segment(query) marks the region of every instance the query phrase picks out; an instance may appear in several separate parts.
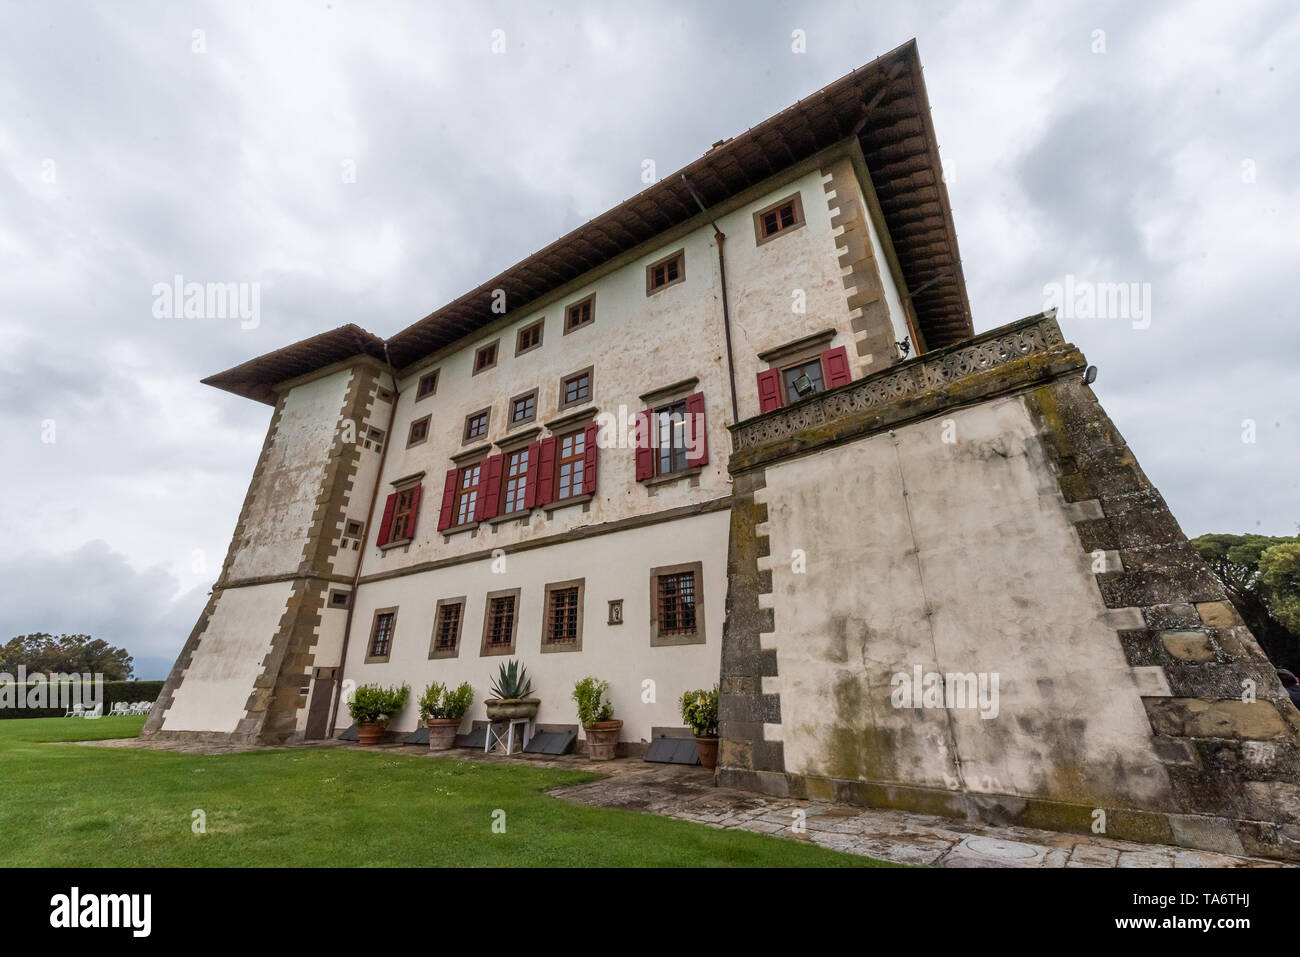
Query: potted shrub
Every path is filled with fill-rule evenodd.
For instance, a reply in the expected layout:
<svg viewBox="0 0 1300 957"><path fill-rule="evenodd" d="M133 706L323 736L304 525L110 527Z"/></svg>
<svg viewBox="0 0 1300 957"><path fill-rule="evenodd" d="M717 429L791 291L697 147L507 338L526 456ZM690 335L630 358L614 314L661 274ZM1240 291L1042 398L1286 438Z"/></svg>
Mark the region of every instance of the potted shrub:
<svg viewBox="0 0 1300 957"><path fill-rule="evenodd" d="M493 698L486 699L484 703L489 721L501 721L516 718L535 718L540 703L539 699L531 697L532 687L525 670L519 666L518 661L512 660L500 666L497 680L492 686Z"/></svg>
<svg viewBox="0 0 1300 957"><path fill-rule="evenodd" d="M420 714L429 732L429 748L432 752L449 750L453 745L462 720L472 704L474 691L469 683L463 683L453 690L438 681L427 686L419 701Z"/></svg>
<svg viewBox="0 0 1300 957"><path fill-rule="evenodd" d="M716 767L718 750L718 685L711 690L692 690L683 694L680 704L683 721L691 728L694 735L701 766L712 769Z"/></svg>
<svg viewBox="0 0 1300 957"><path fill-rule="evenodd" d="M348 706L350 714L357 726L359 743L363 745L379 745L382 741L384 732L391 718L403 709L409 694L409 686L404 684L399 688L386 688L376 685L362 685L355 690Z"/></svg>
<svg viewBox="0 0 1300 957"><path fill-rule="evenodd" d="M586 737L587 756L591 760L610 760L615 757L618 740L623 722L613 718L613 704L608 700L609 682L588 676L576 683L572 696L577 706L578 716Z"/></svg>

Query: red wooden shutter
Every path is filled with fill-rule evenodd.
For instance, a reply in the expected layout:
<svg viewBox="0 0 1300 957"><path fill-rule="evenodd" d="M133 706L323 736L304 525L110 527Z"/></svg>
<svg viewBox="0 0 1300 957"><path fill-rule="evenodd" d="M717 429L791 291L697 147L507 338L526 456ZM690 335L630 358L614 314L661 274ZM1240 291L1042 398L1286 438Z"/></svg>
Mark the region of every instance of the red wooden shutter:
<svg viewBox="0 0 1300 957"><path fill-rule="evenodd" d="M412 494L410 516L407 526L407 539L414 539L416 527L420 506L422 489L422 485L417 485L411 490Z"/></svg>
<svg viewBox="0 0 1300 957"><path fill-rule="evenodd" d="M455 501L459 476L459 469L453 468L447 472L444 487L438 524L438 531L443 531L452 526L455 512Z"/></svg>
<svg viewBox="0 0 1300 957"><path fill-rule="evenodd" d="M537 462L536 485L537 489L536 498L536 505L543 506L550 503L554 498L555 470L558 440L556 436L551 436L541 440Z"/></svg>
<svg viewBox="0 0 1300 957"><path fill-rule="evenodd" d="M708 462L708 441L705 414L704 394L700 392L687 397L684 402L687 416L688 457L687 462L689 467L705 466ZM692 455L688 451L692 448L698 448L698 454Z"/></svg>
<svg viewBox="0 0 1300 957"><path fill-rule="evenodd" d="M638 482L654 477L654 451L652 438L653 412L648 410L638 413L637 418L636 435L637 443L635 451L635 477Z"/></svg>
<svg viewBox="0 0 1300 957"><path fill-rule="evenodd" d="M494 517L499 513L500 505L504 456L500 454L489 458L482 465L480 492L475 520L486 520Z"/></svg>
<svg viewBox="0 0 1300 957"><path fill-rule="evenodd" d="M387 497L379 530L376 544L381 547L389 542L391 535L391 529L396 503L397 494L393 493Z"/></svg>
<svg viewBox="0 0 1300 957"><path fill-rule="evenodd" d="M776 369L769 369L758 373L757 378L760 403L760 412L766 412L783 406L780 371Z"/></svg>
<svg viewBox="0 0 1300 957"><path fill-rule="evenodd" d="M583 494L594 494L596 487L598 448L597 444L598 426L594 421L589 423L584 427Z"/></svg>
<svg viewBox="0 0 1300 957"><path fill-rule="evenodd" d="M527 457L527 474L525 492L525 508L531 509L538 505L538 480L540 473L539 464L542 442L533 442L528 448Z"/></svg>
<svg viewBox="0 0 1300 957"><path fill-rule="evenodd" d="M821 355L821 361L827 390L851 382L851 373L846 346L824 351Z"/></svg>

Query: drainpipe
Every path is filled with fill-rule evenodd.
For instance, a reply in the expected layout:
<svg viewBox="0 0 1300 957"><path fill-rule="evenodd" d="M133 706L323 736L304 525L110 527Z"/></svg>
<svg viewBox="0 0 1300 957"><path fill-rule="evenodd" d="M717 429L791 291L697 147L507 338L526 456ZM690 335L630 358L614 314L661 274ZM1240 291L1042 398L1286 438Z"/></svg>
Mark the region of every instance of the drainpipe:
<svg viewBox="0 0 1300 957"><path fill-rule="evenodd" d="M364 547L359 551L357 565L350 592L339 664L333 680L334 688L332 694L333 702L327 738L332 739L335 733L339 706L341 702L341 688L354 614L358 587L365 551ZM393 399L377 472L370 499L364 533L366 540L370 535L374 511L387 454L393 438L393 429L399 396L396 377L389 358L387 343L384 347L385 358L392 384Z"/></svg>
<svg viewBox="0 0 1300 957"><path fill-rule="evenodd" d="M718 252L722 306L732 412L733 416L732 421L733 425L739 421L735 371L724 256L724 248L725 234L721 232L716 223L709 217L710 225L714 228ZM706 208L701 198L683 173L681 179L703 213L708 216Z"/></svg>

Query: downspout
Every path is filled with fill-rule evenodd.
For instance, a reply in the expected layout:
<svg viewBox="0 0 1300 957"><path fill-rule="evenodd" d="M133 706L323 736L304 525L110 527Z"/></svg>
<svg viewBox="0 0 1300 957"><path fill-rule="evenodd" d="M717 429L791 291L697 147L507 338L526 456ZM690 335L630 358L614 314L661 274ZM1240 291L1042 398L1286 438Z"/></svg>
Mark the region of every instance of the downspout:
<svg viewBox="0 0 1300 957"><path fill-rule="evenodd" d="M334 677L332 696L333 702L327 738L332 739L335 733L338 712L341 701L341 689L354 614L358 586L366 550L364 546L358 553L358 560L350 592L339 664ZM369 503L364 531L367 540L370 535L374 511L387 454L393 438L393 429L399 396L397 381L385 342L384 347L385 359L391 379L393 398L390 408L390 414L381 452L378 468Z"/></svg>
<svg viewBox="0 0 1300 957"><path fill-rule="evenodd" d="M725 267L724 250L725 234L721 232L716 223L709 217L703 201L683 173L682 181L715 231L715 236L717 244L724 329L729 379L731 404L733 415L732 424L739 422L735 371Z"/></svg>

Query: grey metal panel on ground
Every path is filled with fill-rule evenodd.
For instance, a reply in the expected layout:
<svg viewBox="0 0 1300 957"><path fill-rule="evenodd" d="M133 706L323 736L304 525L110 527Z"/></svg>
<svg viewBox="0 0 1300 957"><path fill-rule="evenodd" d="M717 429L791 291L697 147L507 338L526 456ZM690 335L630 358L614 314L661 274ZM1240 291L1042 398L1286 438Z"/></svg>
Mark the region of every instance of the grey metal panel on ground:
<svg viewBox="0 0 1300 957"><path fill-rule="evenodd" d="M337 739L341 741L357 742L359 738L356 725L352 725L339 734Z"/></svg>
<svg viewBox="0 0 1300 957"><path fill-rule="evenodd" d="M427 746L429 742L429 734L427 726L421 726L403 737L401 743L412 745L422 745Z"/></svg>
<svg viewBox="0 0 1300 957"><path fill-rule="evenodd" d="M457 735L454 742L456 747L474 748L481 751L486 746L486 728L477 728L466 734Z"/></svg>
<svg viewBox="0 0 1300 957"><path fill-rule="evenodd" d="M541 731L536 733L523 749L527 753L558 755L569 753L576 741L576 733L571 731Z"/></svg>
<svg viewBox="0 0 1300 957"><path fill-rule="evenodd" d="M647 762L693 765L699 764L698 752L694 738L661 737L653 739L643 759Z"/></svg>

